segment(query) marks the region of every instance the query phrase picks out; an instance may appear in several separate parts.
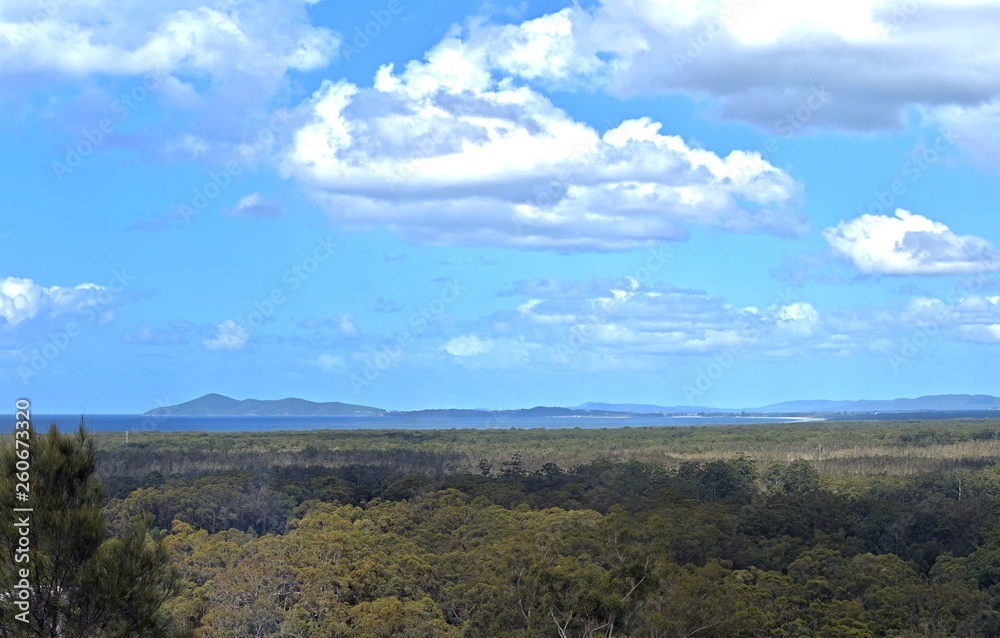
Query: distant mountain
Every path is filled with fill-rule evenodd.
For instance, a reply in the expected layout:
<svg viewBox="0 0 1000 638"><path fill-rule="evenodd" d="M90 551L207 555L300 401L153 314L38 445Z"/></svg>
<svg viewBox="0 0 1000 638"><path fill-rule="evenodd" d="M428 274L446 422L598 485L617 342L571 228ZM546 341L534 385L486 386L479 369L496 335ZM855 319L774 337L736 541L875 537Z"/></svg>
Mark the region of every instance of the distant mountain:
<svg viewBox="0 0 1000 638"><path fill-rule="evenodd" d="M296 398L289 398L277 400L259 400L253 399L237 400L223 395L212 393L182 404L157 408L146 412L143 416L384 416L388 415L426 417L472 417L495 418L588 416L592 417L621 416L619 411L583 410L561 407L537 407L526 409L490 411L471 409L432 409L412 411L390 411L368 406L355 405L336 402L318 403Z"/></svg>
<svg viewBox="0 0 1000 638"><path fill-rule="evenodd" d="M388 411L373 407L334 402L318 403L296 398L289 398L277 400L258 400L254 399L238 400L212 393L182 404L157 408L146 412L143 416L384 416Z"/></svg>
<svg viewBox="0 0 1000 638"><path fill-rule="evenodd" d="M1000 398L989 395L938 395L887 400L796 400L752 408L735 409L700 406L661 406L641 404L584 403L576 409L598 409L623 413L738 413L742 412L768 414L798 413L815 414L820 413L853 412L960 411L976 411L1000 409Z"/></svg>

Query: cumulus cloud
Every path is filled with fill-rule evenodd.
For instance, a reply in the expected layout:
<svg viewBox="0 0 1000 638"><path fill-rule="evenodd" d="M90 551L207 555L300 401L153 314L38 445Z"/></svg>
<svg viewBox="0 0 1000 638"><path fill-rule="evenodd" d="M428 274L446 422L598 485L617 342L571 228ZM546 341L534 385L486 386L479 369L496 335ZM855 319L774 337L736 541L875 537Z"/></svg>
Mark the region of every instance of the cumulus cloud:
<svg viewBox="0 0 1000 638"><path fill-rule="evenodd" d="M344 81L325 82L306 105L308 121L298 129L283 161L283 170L313 191L334 220L349 226L387 225L400 230L409 240L435 244L503 245L530 248L597 250L627 249L659 241L685 239L689 227L710 227L735 232L795 236L807 230L806 220L797 210L800 187L789 175L752 152L734 150L722 157L662 131L662 124L649 118L630 119L600 131L571 117L534 88L513 83L485 44L449 36L428 52L425 61L410 61L398 74L392 64L380 68L370 89Z"/></svg>
<svg viewBox="0 0 1000 638"><path fill-rule="evenodd" d="M809 302L793 302L793 303L775 308L773 314L779 327L790 332L811 335L815 327L820 324L820 317L818 311Z"/></svg>
<svg viewBox="0 0 1000 638"><path fill-rule="evenodd" d="M1000 139L997 135L1000 104L1000 77L992 71L1000 65L1000 50L993 46L994 26L1000 19L1000 3L993 0L847 0L837 3L804 3L791 0L731 0L721 3L682 0L601 0L588 6L577 5L516 24L494 24L474 19L466 28L468 48L478 64L536 86L606 91L620 97L655 94L686 94L705 106L717 117L744 121L787 137L802 128L867 131L904 128L907 110L914 107L930 122L958 133L958 144L995 164L1000 164ZM831 98L818 103L814 97L818 91Z"/></svg>
<svg viewBox="0 0 1000 638"><path fill-rule="evenodd" d="M242 349L248 342L251 334L234 320L228 319L217 325L216 337L209 339L203 339L203 345L210 350L226 350L233 351Z"/></svg>
<svg viewBox="0 0 1000 638"><path fill-rule="evenodd" d="M875 215L863 215L823 230L824 237L836 254L852 263L858 271L865 274L904 275L950 275L978 273L996 269L1000 263L1000 252L986 239L970 235L957 235L946 225L898 208L894 217Z"/></svg>
<svg viewBox="0 0 1000 638"><path fill-rule="evenodd" d="M379 94L342 82L321 92L315 108L333 118L325 132L350 145L357 118L338 115L337 102L378 111L368 119L389 125L410 113L447 118L450 108L420 98L446 88L451 95L481 100L489 83L508 82L482 105L524 111L527 107L509 99L524 87L602 89L618 96L683 93L705 103L720 117L740 119L780 133L788 116L809 103L819 77L832 99L794 124L865 131L905 126L904 112L915 105L928 119L962 132L961 141L1000 160L996 123L1000 94L1000 50L992 46L1000 5L995 0L848 0L830 5L786 0L733 0L720 4L685 0L601 0L588 6L576 5L523 22L496 25L480 17L452 31L419 62L410 62L399 76L382 70ZM48 10L26 0L7 2L0 28L0 55L13 62L0 71L19 81L50 85L53 78L83 81L98 76L136 79L152 71L163 76L156 91L169 103L191 110L211 103L213 116L226 109L262 108L287 82L288 72L321 69L337 57L341 36L311 24L305 5L297 0L266 0L256 3L171 0L151 13L142 3L58 3ZM202 121L196 130L174 130L171 147L183 153L204 154L219 133ZM399 131L381 140L384 154L393 154ZM216 130L238 126L238 119L212 118ZM497 132L472 119L453 120L454 124ZM433 128L424 120L422 133L433 146ZM402 166L417 158L396 155ZM300 160L307 164L313 159L304 148Z"/></svg>
<svg viewBox="0 0 1000 638"><path fill-rule="evenodd" d="M8 277L0 280L0 320L6 327L13 327L33 319L56 318L62 316L96 317L112 312L111 306L120 296L119 291L92 283L84 283L71 287L55 286L45 287L28 278Z"/></svg>
<svg viewBox="0 0 1000 638"><path fill-rule="evenodd" d="M599 80L605 80L609 68L599 54L601 47L591 23L577 19L575 8L566 8L554 13L520 23L499 26L472 23L468 39L470 44L494 67L507 74L531 80L543 80L551 84L568 86L574 83L594 84Z"/></svg>
<svg viewBox="0 0 1000 638"><path fill-rule="evenodd" d="M40 93L59 118L54 124L77 136L81 128L93 129L105 118L116 127L106 143L144 150L168 157L197 158L213 154L217 160L264 126L274 109L274 98L288 89L290 72L319 70L336 58L341 38L330 30L312 25L303 3L297 0L263 0L259 2L190 0L164 0L152 10L142 2L49 2L44 5L26 0L5 1L0 26L0 72L5 88L3 98L16 103ZM143 111L144 120L154 119L160 135L153 137L134 131L135 121L121 123L135 111ZM169 116L159 117L150 104L171 109ZM74 90L53 91L52 86L71 86Z"/></svg>
<svg viewBox="0 0 1000 638"><path fill-rule="evenodd" d="M943 330L949 335L959 340L983 343L1000 343L1000 296L966 295L953 294L950 298L944 300L933 297L920 296L911 298L898 317L899 322L904 326L928 329L935 334Z"/></svg>
<svg viewBox="0 0 1000 638"><path fill-rule="evenodd" d="M323 67L336 55L340 38L328 30L310 25L301 3L288 0L271 0L251 6L240 2L197 3L177 0L160 5L152 13L143 3L52 3L46 6L24 0L5 1L3 20L0 24L0 53L6 59L17 59L17 65L4 65L7 73L40 75L81 76L90 74L135 75L151 72L159 74L206 74L217 81L239 75L275 79L290 69L306 71Z"/></svg>
<svg viewBox="0 0 1000 638"><path fill-rule="evenodd" d="M450 355L452 362L466 368L474 370L491 370L520 367L531 363L533 354L543 351L544 347L540 344L531 342L525 336L480 336L473 333L452 338L438 349Z"/></svg>
<svg viewBox="0 0 1000 638"><path fill-rule="evenodd" d="M964 148L969 151L980 164L995 167L1000 165L1000 96L976 105L964 105L952 104L927 108L925 113L930 121L935 123L945 130L950 131Z"/></svg>
<svg viewBox="0 0 1000 638"><path fill-rule="evenodd" d="M884 306L863 306L827 309L809 300L791 298L781 291L773 299L763 298L755 305L737 305L720 296L702 290L683 288L666 283L644 284L631 277L617 279L574 280L543 278L521 280L498 294L505 308L483 316L450 322L428 339L421 339L408 346L407 356L424 363L435 360L474 370L519 369L531 372L577 370L591 371L657 369L721 357L754 360L784 361L883 353L896 349L899 339L923 328L952 342L1000 343L1000 296L973 295L956 290L947 300L922 295Z"/></svg>
<svg viewBox="0 0 1000 638"><path fill-rule="evenodd" d="M522 281L503 294L529 297L517 304L514 312L498 313L475 327L464 325L463 333L475 335L478 340L523 339L532 346L530 359L535 364L598 370L605 366L657 366L680 357L729 355L759 359L797 359L805 357L843 356L866 351L882 351L917 329L929 329L931 334L955 342L1000 343L1000 295L971 294L956 290L946 299L917 295L902 303L879 307L859 306L822 311L810 301L789 299L783 295L756 306L737 306L714 294L662 284L644 286L627 278L619 281L538 279Z"/></svg>
<svg viewBox="0 0 1000 638"><path fill-rule="evenodd" d="M489 56L514 75L556 83L571 81L598 82L615 94L682 93L715 98L716 113L771 128L805 102L818 76L835 99L811 115L809 123L858 130L903 126L903 111L910 105L975 107L1000 95L1000 77L991 71L1000 63L1000 52L990 45L994 37L992 26L1000 17L1000 6L997 2L938 0L903 2L896 0L848 0L834 4L801 3L790 0L734 0L722 4L673 0L603 0L592 8L577 6L520 25L493 27ZM550 59L531 55L539 52L550 55ZM564 59L577 59L581 64L564 63Z"/></svg>
<svg viewBox="0 0 1000 638"><path fill-rule="evenodd" d="M516 307L516 315L502 323L542 347L554 351L565 359L589 355L633 358L639 360L672 355L710 355L738 348L752 348L761 356L782 356L830 347L831 340L839 339L837 331L809 302L775 299L759 308L754 306L736 307L721 298L702 291L681 288L667 284L643 285L630 277L617 281L608 280L574 281L539 279L519 282L508 294L530 296Z"/></svg>

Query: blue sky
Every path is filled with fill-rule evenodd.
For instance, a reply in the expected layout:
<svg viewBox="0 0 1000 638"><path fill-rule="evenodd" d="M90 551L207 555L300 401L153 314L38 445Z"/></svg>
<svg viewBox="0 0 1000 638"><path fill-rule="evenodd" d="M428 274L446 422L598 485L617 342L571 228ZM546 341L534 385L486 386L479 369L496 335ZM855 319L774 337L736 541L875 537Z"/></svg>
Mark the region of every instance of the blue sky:
<svg viewBox="0 0 1000 638"><path fill-rule="evenodd" d="M39 412L136 412L217 391L238 398L303 397L393 408L566 406L592 401L747 407L798 398L888 398L940 393L999 393L995 371L1000 345L1000 75L1000 51L994 45L1000 2L846 0L821 6L781 1L602 0L598 2L338 2L166 0L152 13L143 2L8 2L0 22L0 144L4 158L0 211L0 400L29 397Z"/></svg>

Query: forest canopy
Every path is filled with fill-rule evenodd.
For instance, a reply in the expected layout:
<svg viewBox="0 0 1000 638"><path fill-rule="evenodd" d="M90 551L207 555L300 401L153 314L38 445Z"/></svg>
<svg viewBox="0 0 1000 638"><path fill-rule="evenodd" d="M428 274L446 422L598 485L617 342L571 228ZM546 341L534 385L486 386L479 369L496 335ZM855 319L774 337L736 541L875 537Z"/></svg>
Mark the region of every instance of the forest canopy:
<svg viewBox="0 0 1000 638"><path fill-rule="evenodd" d="M96 444L99 474L106 488L101 510L112 538L135 534L135 521L148 521L148 542L163 548L177 579L163 612L174 628L205 637L314 637L697 636L991 636L1000 634L1000 458L994 453L1000 421L936 423L818 424L625 430L230 433L139 433L126 444L121 434L88 435Z"/></svg>

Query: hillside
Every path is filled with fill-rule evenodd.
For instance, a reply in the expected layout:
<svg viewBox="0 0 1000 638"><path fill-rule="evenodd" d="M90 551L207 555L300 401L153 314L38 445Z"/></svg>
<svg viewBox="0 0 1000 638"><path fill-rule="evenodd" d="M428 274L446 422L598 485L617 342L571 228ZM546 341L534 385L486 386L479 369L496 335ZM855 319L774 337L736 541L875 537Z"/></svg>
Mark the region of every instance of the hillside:
<svg viewBox="0 0 1000 638"><path fill-rule="evenodd" d="M261 400L253 399L237 400L223 395L212 393L182 404L157 408L146 412L143 416L382 416L386 414L385 410L373 407L336 402L327 402L319 403L297 398L288 398L277 400Z"/></svg>

